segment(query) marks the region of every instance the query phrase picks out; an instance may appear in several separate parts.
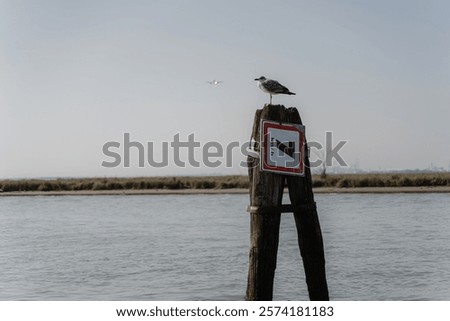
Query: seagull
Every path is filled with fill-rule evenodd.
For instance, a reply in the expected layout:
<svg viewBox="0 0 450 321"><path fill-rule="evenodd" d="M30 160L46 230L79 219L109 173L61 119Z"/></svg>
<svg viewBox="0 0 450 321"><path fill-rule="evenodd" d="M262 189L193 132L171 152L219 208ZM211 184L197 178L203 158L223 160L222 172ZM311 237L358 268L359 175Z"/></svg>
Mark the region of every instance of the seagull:
<svg viewBox="0 0 450 321"><path fill-rule="evenodd" d="M213 80L212 81L208 81L206 82L212 85L217 85L223 82L224 81Z"/></svg>
<svg viewBox="0 0 450 321"><path fill-rule="evenodd" d="M295 95L295 93L290 92L290 90L275 80L267 79L263 76L259 77L261 78L256 78L255 81L258 81L258 86L262 91L267 92L270 94L270 104L272 104L272 95L283 94L291 95Z"/></svg>

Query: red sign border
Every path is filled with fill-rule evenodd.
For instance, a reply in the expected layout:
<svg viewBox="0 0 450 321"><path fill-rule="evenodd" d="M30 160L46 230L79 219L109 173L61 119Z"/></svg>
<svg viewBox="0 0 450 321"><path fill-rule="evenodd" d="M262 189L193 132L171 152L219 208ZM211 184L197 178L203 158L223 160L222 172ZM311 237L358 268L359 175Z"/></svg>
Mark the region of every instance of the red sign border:
<svg viewBox="0 0 450 321"><path fill-rule="evenodd" d="M264 171L287 174L292 175L304 176L305 173L304 168L304 147L305 135L303 130L304 126L299 124L293 124L281 123L268 120L262 120L261 130L260 145L262 148L261 159L262 157L261 166L261 170ZM268 143L265 137L267 137L269 127L283 130L294 131L298 132L300 137L300 142L299 153L300 151L299 167L291 168L284 167L280 166L274 166L267 164Z"/></svg>

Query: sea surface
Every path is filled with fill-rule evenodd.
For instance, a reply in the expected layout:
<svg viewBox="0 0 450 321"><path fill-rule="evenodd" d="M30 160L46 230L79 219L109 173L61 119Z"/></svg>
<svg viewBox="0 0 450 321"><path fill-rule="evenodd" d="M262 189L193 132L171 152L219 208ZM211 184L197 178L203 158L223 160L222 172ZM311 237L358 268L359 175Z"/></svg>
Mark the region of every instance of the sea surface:
<svg viewBox="0 0 450 321"><path fill-rule="evenodd" d="M248 260L249 216L245 211L248 201L248 195L224 195L67 196L0 197L0 300L243 300L246 288ZM450 194L317 194L316 198L325 247L327 277L331 300L450 300ZM274 300L308 300L308 296L302 263L297 244L295 224L291 214L283 214L274 291Z"/></svg>

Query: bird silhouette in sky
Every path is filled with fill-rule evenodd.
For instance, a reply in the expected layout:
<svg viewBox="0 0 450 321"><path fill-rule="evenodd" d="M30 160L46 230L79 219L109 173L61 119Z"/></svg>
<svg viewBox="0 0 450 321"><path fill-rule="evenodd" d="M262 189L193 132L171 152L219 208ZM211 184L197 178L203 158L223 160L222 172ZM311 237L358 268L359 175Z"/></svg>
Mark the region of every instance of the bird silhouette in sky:
<svg viewBox="0 0 450 321"><path fill-rule="evenodd" d="M216 80L215 79L211 81L208 81L206 82L212 85L217 85L223 82L224 81Z"/></svg>

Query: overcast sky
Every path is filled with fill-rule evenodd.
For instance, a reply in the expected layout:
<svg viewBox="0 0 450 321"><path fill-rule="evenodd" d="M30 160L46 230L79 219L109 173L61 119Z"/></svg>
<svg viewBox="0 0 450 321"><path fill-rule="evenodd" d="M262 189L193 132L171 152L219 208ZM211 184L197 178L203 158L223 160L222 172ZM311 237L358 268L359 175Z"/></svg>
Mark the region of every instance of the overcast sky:
<svg viewBox="0 0 450 321"><path fill-rule="evenodd" d="M235 159L233 168L178 168L171 162L167 168L137 167L137 156L131 159L132 167L102 168L101 161L112 160L102 153L102 146L109 141L123 142L123 133L129 133L131 140L143 143L154 142L156 159L161 156L161 142L171 140L178 132L182 141L193 133L199 142L218 141L224 146L234 141L245 142L249 138L255 110L268 103L269 97L257 88L253 79L262 75L278 80L298 95L292 96L274 96L274 103L297 107L302 115L308 140L325 142L325 132L332 131L334 141L349 140L341 150L341 155L349 165L368 169L425 168L432 164L446 168L450 167L450 1L365 1L337 0L291 1L182 1L160 0L130 1L0 0L0 177L119 176L230 174L245 174L246 170L238 166L240 159ZM205 82L212 79L223 80L220 85L212 86ZM201 161L201 151L196 151L196 157Z"/></svg>

